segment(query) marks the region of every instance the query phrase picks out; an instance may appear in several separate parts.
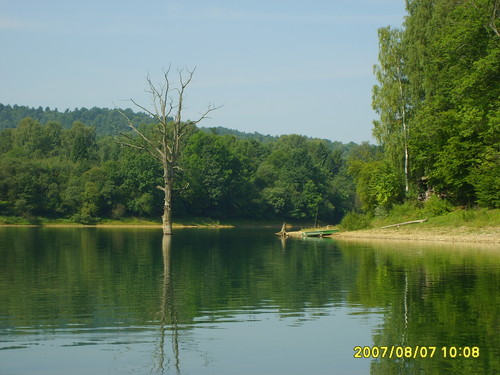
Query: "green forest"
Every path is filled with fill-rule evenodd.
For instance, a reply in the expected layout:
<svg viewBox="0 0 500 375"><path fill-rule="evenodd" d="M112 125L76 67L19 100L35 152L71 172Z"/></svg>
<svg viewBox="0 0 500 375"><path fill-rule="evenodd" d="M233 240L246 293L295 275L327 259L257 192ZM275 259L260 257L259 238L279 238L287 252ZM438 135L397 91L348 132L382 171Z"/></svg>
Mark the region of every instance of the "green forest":
<svg viewBox="0 0 500 375"><path fill-rule="evenodd" d="M421 206L429 196L454 206L500 208L500 45L498 0L455 1L443 0L407 0L407 17L400 28L384 27L379 29L379 60L373 71L378 84L373 87L373 107L379 116L373 125L373 135L378 145L333 142L296 135L276 137L238 132L227 129L190 127L183 144L173 201L173 217L208 217L216 219L289 220L330 223L337 223L350 211L382 215L396 205L407 203ZM64 111L0 104L0 215L29 218L67 218L80 223L96 223L102 218L120 219L131 216L157 218L161 215L162 197L158 187L162 178L162 167L148 154L119 144L116 140L120 133L129 131L123 116L116 110L95 108ZM154 124L153 117L128 109L122 112L146 133Z"/></svg>
<svg viewBox="0 0 500 375"><path fill-rule="evenodd" d="M239 218L260 220L277 218L334 221L338 222L343 215L354 208L355 191L353 183L347 172L346 157L356 144L347 145L295 135L275 137L244 133L221 128L200 129L192 126L185 140L184 150L180 163L182 170L177 177L173 203L175 217L208 217L218 219ZM34 117L45 112L25 107L1 106L0 118L8 118L9 112L24 113L16 127L0 131L0 208L3 215L52 218L65 217L81 223L95 223L101 218L119 219L126 216L159 217L162 209L162 192L155 187L161 183L162 175L161 166L148 154L116 143L116 135L103 135L94 119L106 112L111 119L110 110L92 109L84 112L95 126L88 126L78 119L69 127L62 125L65 119L62 113L57 116L63 121L48 121L44 123ZM154 124L146 117L142 125L145 131ZM69 111L64 113L74 120L77 113ZM105 124L111 130L113 125ZM138 119L142 114L134 114Z"/></svg>
<svg viewBox="0 0 500 375"><path fill-rule="evenodd" d="M455 205L466 206L500 207L500 19L500 5L498 0L453 1L445 0L407 0L407 14L403 26L398 29L388 27L379 29L379 62L373 69L378 82L373 89L373 106L380 118L374 122L373 135L384 150L380 155L367 155L352 168L364 210L369 210L392 205L414 197L422 192L433 193Z"/></svg>

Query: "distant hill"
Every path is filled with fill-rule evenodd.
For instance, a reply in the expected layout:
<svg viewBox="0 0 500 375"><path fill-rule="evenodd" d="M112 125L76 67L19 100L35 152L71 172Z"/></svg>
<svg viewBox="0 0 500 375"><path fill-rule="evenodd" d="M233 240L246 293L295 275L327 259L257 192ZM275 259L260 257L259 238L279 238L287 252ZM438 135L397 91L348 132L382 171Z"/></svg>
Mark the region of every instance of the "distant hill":
<svg viewBox="0 0 500 375"><path fill-rule="evenodd" d="M200 130L210 133L223 136L224 135L231 135L236 137L240 139L253 139L264 143L276 141L280 137L278 136L264 135L260 133L256 132L251 133L238 131L238 130L222 127L200 127Z"/></svg>
<svg viewBox="0 0 500 375"><path fill-rule="evenodd" d="M83 108L71 110L67 109L63 112L60 112L56 109L38 107L37 109L24 106L13 105L13 106L0 104L0 129L11 128L15 128L23 118L30 117L37 120L43 124L53 121L61 123L63 127L68 128L72 126L73 122L80 121L86 125L95 127L97 135L111 135L128 130L123 116L116 109L99 108L95 107L90 109ZM145 113L135 112L130 109L122 110L135 124L152 123L153 118Z"/></svg>
<svg viewBox="0 0 500 375"><path fill-rule="evenodd" d="M47 107L32 108L25 106L13 105L15 106L0 104L0 130L8 128L15 128L23 118L30 117L37 120L43 124L53 121L61 123L62 127L69 128L76 121L81 121L84 125L95 127L98 136L114 135L123 132L130 131L123 116L116 109L100 108L94 107L90 109L84 108L76 108L72 110L67 109L63 112ZM264 143L271 143L276 141L281 137L277 136L265 135L257 132L249 133L223 127L200 127L200 130L219 135L231 135L241 139L252 139ZM153 123L154 119L149 115L143 112L134 112L131 108L122 110L134 124L146 124ZM336 149L345 152L350 150L356 143L343 144L340 142L333 142L329 140L325 140L331 149Z"/></svg>
<svg viewBox="0 0 500 375"><path fill-rule="evenodd" d="M71 110L67 109L63 112L47 107L32 108L25 106L14 105L14 106L0 104L0 129L15 128L23 118L30 117L37 120L43 124L53 121L61 123L62 127L69 128L75 121L79 121L88 126L95 127L97 135L102 136L111 135L130 130L127 126L124 117L116 109L100 108L94 107L90 109L83 108ZM262 142L277 140L279 137L261 134L256 132L252 133L247 133L221 127L216 127L210 128L200 127L202 131L210 132L220 135L225 135L229 134L244 139L255 139ZM129 108L122 111L131 119L134 124L146 124L154 122L153 118L144 112L135 112Z"/></svg>
<svg viewBox="0 0 500 375"><path fill-rule="evenodd" d="M97 135L101 136L118 134L117 133L130 130L126 125L125 119L116 109L100 108L94 107L90 109L84 108L76 108L72 110L67 109L63 112L47 107L32 108L25 106L14 105L14 106L0 104L0 129L15 128L23 118L30 117L37 120L43 124L53 121L61 123L62 127L69 128L75 121L79 121L88 126L95 127ZM232 135L242 139L254 139L263 142L271 142L276 140L280 137L260 134L256 132L252 133L247 133L221 127L213 127L209 128L201 127L200 129L203 131L220 135ZM129 108L122 111L131 119L134 124L146 124L154 122L153 118L144 112L135 112Z"/></svg>

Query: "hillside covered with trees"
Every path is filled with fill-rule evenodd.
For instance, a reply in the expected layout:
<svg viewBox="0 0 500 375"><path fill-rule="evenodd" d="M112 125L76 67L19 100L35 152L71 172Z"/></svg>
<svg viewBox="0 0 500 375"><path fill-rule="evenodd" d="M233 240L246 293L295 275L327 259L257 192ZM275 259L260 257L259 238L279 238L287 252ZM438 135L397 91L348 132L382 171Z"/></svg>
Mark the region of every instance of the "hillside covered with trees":
<svg viewBox="0 0 500 375"><path fill-rule="evenodd" d="M186 139L174 199L174 217L209 217L219 219L242 218L258 220L279 218L300 220L338 222L344 214L354 208L355 193L352 181L347 174L346 160L348 151L356 146L293 135L274 137L237 132L222 128L200 130L192 126ZM78 114L67 110L66 115L77 120L68 128L53 120L44 122L28 117L21 119L16 127L8 126L0 132L0 215L32 217L66 217L82 223L94 223L100 218L121 218L129 215L158 218L161 211L161 193L156 187L162 179L162 169L150 155L120 145L114 136L103 134L99 127L111 128L106 122L95 122L96 126L88 126L78 119ZM152 121L145 121L141 126L146 132ZM103 112L92 108L93 113ZM142 116L131 112L132 116Z"/></svg>
<svg viewBox="0 0 500 375"><path fill-rule="evenodd" d="M28 117L38 121L42 124L56 122L60 124L62 128L66 129L71 127L75 121L79 121L90 127L94 127L97 135L115 135L120 132L129 130L123 121L123 117L117 110L105 108L99 108L95 107L90 109L84 108L76 108L73 110L66 109L63 113L56 109L44 108L40 107L36 108L31 108L26 106L14 105L5 105L0 103L0 130L3 129L15 128L23 119ZM129 108L122 110L129 118L137 123L153 123L152 119L148 114L141 112L135 112Z"/></svg>

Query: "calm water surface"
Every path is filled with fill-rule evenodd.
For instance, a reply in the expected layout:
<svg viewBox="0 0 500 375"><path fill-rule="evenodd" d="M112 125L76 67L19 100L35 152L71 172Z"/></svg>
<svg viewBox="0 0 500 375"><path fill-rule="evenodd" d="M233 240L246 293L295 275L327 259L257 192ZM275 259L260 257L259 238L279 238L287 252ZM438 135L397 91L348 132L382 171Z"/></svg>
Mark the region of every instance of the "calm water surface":
<svg viewBox="0 0 500 375"><path fill-rule="evenodd" d="M0 228L0 374L253 374L500 374L499 308L500 304L500 257L498 249L418 244L344 242L328 239L289 239L282 242L269 231L229 229L178 229L170 240L163 240L160 229L45 228ZM355 347L403 346L413 348L412 358L386 358L354 358ZM457 347L456 352L448 350L446 359L442 347ZM414 358L416 346L429 348L428 354L420 348ZM437 347L431 359L430 347Z"/></svg>

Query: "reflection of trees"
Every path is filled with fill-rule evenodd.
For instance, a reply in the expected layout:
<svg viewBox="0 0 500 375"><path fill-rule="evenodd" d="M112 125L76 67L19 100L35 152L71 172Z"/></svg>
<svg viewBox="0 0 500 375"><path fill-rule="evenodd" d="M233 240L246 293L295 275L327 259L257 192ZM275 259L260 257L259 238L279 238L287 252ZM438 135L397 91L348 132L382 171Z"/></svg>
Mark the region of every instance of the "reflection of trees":
<svg viewBox="0 0 500 375"><path fill-rule="evenodd" d="M498 263L498 255L471 251L462 254L456 249L426 248L412 249L408 246L391 249L388 243L381 246L365 246L365 250L347 245L341 247L347 257L355 257L360 262L355 284L349 291L349 301L369 307L384 307L384 323L374 333L373 346L408 346L412 348L426 346L437 346L434 358L411 358L373 359L371 366L371 374L440 374L445 372L452 374L500 374L498 323L499 325L499 281L498 268L491 266ZM444 346L469 347L478 346L481 350L480 358L444 358L440 349Z"/></svg>
<svg viewBox="0 0 500 375"><path fill-rule="evenodd" d="M163 279L161 305L160 330L160 337L156 354L158 361L158 372L163 374L165 366L169 366L171 359L166 359L165 346L165 340L169 330L171 333L171 342L173 357L173 365L177 373L180 373L179 346L179 332L177 315L174 302L174 289L172 284L171 255L171 243L172 237L164 234L162 241L163 269Z"/></svg>

